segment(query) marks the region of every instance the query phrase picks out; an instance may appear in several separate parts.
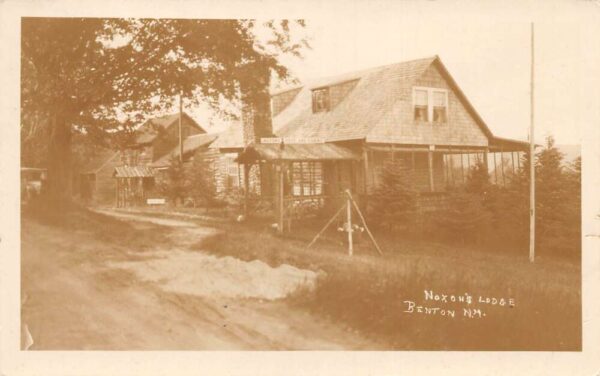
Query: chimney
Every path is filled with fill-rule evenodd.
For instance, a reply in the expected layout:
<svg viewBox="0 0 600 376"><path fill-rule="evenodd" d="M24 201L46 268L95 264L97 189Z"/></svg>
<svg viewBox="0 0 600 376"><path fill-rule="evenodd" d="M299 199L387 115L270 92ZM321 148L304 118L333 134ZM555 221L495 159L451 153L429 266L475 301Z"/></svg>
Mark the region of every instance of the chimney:
<svg viewBox="0 0 600 376"><path fill-rule="evenodd" d="M246 65L242 70L240 80L240 85L242 105L242 112L243 134L244 145L248 145L254 143L260 143L260 139L264 137L273 137L269 88L270 84L270 68L257 62Z"/></svg>

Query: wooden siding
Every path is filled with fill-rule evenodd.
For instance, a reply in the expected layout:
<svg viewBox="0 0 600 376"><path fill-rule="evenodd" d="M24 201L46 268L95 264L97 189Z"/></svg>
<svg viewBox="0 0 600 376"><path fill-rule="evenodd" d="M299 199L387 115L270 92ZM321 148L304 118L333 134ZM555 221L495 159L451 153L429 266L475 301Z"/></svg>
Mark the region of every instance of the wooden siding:
<svg viewBox="0 0 600 376"><path fill-rule="evenodd" d="M108 161L100 170L98 170L95 175L95 184L92 191L92 200L95 204L104 205L115 205L116 189L116 185L115 180L112 175L116 166L122 166L120 155Z"/></svg>
<svg viewBox="0 0 600 376"><path fill-rule="evenodd" d="M391 111L385 114L369 133L367 137L367 142L397 143L431 145L445 145L488 146L488 139L476 122L440 73L437 65L433 64L414 82L413 86L404 88L398 93L398 98ZM447 123L437 123L419 122L414 120L413 87L428 87L448 90Z"/></svg>

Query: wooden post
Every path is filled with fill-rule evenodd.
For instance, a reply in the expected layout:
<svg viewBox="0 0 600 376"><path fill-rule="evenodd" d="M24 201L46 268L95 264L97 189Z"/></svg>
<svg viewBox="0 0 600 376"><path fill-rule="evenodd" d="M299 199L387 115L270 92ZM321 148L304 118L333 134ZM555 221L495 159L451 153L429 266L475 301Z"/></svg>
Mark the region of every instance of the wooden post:
<svg viewBox="0 0 600 376"><path fill-rule="evenodd" d="M488 156L488 151L487 147L484 151L483 155L483 159L484 167L487 175L489 173Z"/></svg>
<svg viewBox="0 0 600 376"><path fill-rule="evenodd" d="M348 242L348 246L349 256L353 256L353 241L352 234L353 232L351 214L352 210L350 197L347 197L346 204L347 222Z"/></svg>
<svg viewBox="0 0 600 376"><path fill-rule="evenodd" d="M246 163L243 164L244 168L244 172L243 170L244 176L244 215L247 219L249 212L248 214L249 208L248 206L249 202L249 171L250 173L249 168L250 165Z"/></svg>
<svg viewBox="0 0 600 376"><path fill-rule="evenodd" d="M503 154L503 148L501 148L501 160L502 176L502 180L504 188L506 186L505 175L504 161Z"/></svg>
<svg viewBox="0 0 600 376"><path fill-rule="evenodd" d="M534 25L532 21L531 26L531 77L530 104L531 108L530 117L530 135L529 139L530 143L530 216L530 233L529 256L529 261L534 263L535 253L535 162L534 123Z"/></svg>
<svg viewBox="0 0 600 376"><path fill-rule="evenodd" d="M464 186L465 182L464 165L463 157L463 153L461 152L460 151L461 165L461 173L462 183Z"/></svg>
<svg viewBox="0 0 600 376"><path fill-rule="evenodd" d="M384 255L380 248L371 232L368 227L365 219L361 212L360 208L352 197L350 192L347 189L346 193L348 197L354 206L362 222L367 233L371 239L377 251L380 255Z"/></svg>
<svg viewBox="0 0 600 376"><path fill-rule="evenodd" d="M182 113L183 115L182 106L182 93L180 90L179 99L179 125L178 123L179 129L179 161L183 163L183 150L182 119Z"/></svg>
<svg viewBox="0 0 600 376"><path fill-rule="evenodd" d="M453 166L453 154L451 153L448 154L449 166L449 174L451 181L451 186L454 186L455 184Z"/></svg>
<svg viewBox="0 0 600 376"><path fill-rule="evenodd" d="M433 154L434 146L430 144L428 154L428 165L429 179L430 191L433 192L435 188L434 185L433 163Z"/></svg>
<svg viewBox="0 0 600 376"><path fill-rule="evenodd" d="M284 164L282 161L279 167L279 218L278 229L279 233L283 233L285 204L284 201Z"/></svg>
<svg viewBox="0 0 600 376"><path fill-rule="evenodd" d="M511 151L512 168L512 173L514 176L515 172L515 164L514 151Z"/></svg>
<svg viewBox="0 0 600 376"><path fill-rule="evenodd" d="M364 170L363 179L364 188L365 198L367 197L369 192L368 189L368 177L369 165L368 156L368 152L365 147L363 150L363 162L364 162L363 166Z"/></svg>
<svg viewBox="0 0 600 376"><path fill-rule="evenodd" d="M494 183L497 184L498 184L497 169L496 156L496 152L493 153L494 172Z"/></svg>

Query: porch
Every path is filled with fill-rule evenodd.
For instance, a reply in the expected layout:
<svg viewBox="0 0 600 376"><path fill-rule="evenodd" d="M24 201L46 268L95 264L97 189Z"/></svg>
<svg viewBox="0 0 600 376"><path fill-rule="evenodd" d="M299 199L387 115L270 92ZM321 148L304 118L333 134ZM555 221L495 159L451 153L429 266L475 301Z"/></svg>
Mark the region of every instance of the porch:
<svg viewBox="0 0 600 376"><path fill-rule="evenodd" d="M243 210L246 216L258 210L265 210L274 217L278 232L289 231L293 220L330 212L337 209L345 200L344 191L359 192L359 177L361 173L360 154L348 148L332 144L316 144L258 144L247 147L239 156L237 160L243 167L242 185L244 189Z"/></svg>

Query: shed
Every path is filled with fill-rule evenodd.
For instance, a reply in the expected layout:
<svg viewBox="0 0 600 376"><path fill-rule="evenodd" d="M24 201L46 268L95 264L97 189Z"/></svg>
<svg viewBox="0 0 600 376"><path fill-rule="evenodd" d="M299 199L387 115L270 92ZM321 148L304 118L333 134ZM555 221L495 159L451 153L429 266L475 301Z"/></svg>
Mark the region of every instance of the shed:
<svg viewBox="0 0 600 376"><path fill-rule="evenodd" d="M154 183L154 170L145 166L120 166L114 168L113 176L116 180L116 207L127 207L133 205L139 205L144 203L147 197L147 193L152 190Z"/></svg>

